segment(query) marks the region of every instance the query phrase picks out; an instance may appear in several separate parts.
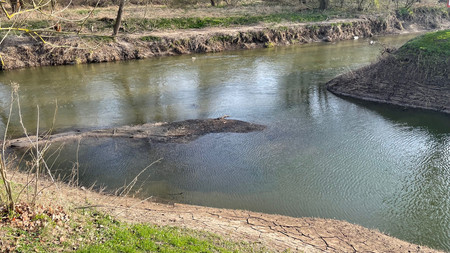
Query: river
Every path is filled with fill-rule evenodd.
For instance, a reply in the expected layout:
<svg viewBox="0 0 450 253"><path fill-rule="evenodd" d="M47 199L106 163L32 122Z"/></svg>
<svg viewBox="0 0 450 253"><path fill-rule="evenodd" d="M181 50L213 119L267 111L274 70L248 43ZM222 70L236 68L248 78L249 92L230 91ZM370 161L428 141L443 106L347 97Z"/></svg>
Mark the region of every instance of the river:
<svg viewBox="0 0 450 253"><path fill-rule="evenodd" d="M141 197L155 196L171 201L216 207L242 209L300 217L308 216L340 219L377 229L404 240L450 251L450 117L439 113L401 108L340 98L326 91L325 83L336 75L360 67L376 60L382 44L399 45L415 35L398 36L372 38L376 43L372 46L367 39L243 51L158 58L129 62L37 68L0 73L0 130L5 128L11 87L10 82L19 82L22 113L28 130L34 131L37 122L36 111L39 104L40 129L48 129L52 124L54 110L58 108L54 132L60 132L70 129L83 130L153 122L218 117L227 114L232 118L267 125L265 131L242 134L209 134L187 144L159 144L123 139L82 140L77 154L77 143L67 143L53 168L55 172L69 172L78 155L81 183L87 186L94 184L113 190L130 181L149 164L159 159L163 159L143 172L136 185ZM21 133L16 114L9 131L13 137Z"/></svg>

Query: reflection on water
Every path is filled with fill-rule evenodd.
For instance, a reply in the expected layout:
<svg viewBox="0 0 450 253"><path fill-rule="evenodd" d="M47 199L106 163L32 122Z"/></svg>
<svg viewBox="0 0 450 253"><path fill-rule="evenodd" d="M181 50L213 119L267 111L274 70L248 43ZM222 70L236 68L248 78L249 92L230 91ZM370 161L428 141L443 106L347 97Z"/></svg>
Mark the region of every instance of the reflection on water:
<svg viewBox="0 0 450 253"><path fill-rule="evenodd" d="M188 56L153 59L133 62L32 69L0 73L0 124L4 124L9 98L9 81L21 83L21 100L29 130L35 125L36 103L41 107L41 126L50 126L57 98L58 112L56 131L71 128L86 129L161 121L173 121L194 118L218 117L227 114L234 118L267 125L265 131L245 134L209 134L187 144L157 144L119 139L82 140L80 152L81 180L86 185L96 184L113 190L132 180L147 165L161 158L160 162L143 173L138 182L141 196L156 196L179 202L219 207L236 208L295 216L308 216L343 219L369 227L376 228L405 240L450 251L450 117L432 112L399 108L390 106L339 98L327 92L324 83L335 75L357 68L375 60L379 52L379 47L369 45L366 40L327 43L259 50L197 55L195 62ZM75 159L77 143L66 143L64 152L53 169L65 173ZM401 44L407 37L377 38L384 43Z"/></svg>

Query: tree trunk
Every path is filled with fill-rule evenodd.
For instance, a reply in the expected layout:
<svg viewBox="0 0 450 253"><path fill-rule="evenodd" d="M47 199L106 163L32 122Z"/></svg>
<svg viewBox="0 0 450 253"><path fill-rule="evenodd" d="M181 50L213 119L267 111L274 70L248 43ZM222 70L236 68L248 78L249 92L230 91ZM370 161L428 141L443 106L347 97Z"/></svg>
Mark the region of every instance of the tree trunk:
<svg viewBox="0 0 450 253"><path fill-rule="evenodd" d="M215 6L216 5L214 0L210 0L211 4L211 6Z"/></svg>
<svg viewBox="0 0 450 253"><path fill-rule="evenodd" d="M14 13L18 11L19 7L19 3L18 0L11 0L10 3L12 12Z"/></svg>
<svg viewBox="0 0 450 253"><path fill-rule="evenodd" d="M319 8L319 9L324 10L328 8L329 4L329 0L319 0L320 5Z"/></svg>
<svg viewBox="0 0 450 253"><path fill-rule="evenodd" d="M116 19L115 26L114 24L113 36L116 36L118 33L121 23L122 16L123 12L123 8L126 0L121 0L119 4L119 8Z"/></svg>
<svg viewBox="0 0 450 253"><path fill-rule="evenodd" d="M22 0L10 0L11 8L13 13L17 12L21 9L24 9L24 1Z"/></svg>
<svg viewBox="0 0 450 253"><path fill-rule="evenodd" d="M52 14L55 9L56 5L56 0L51 0L51 8Z"/></svg>

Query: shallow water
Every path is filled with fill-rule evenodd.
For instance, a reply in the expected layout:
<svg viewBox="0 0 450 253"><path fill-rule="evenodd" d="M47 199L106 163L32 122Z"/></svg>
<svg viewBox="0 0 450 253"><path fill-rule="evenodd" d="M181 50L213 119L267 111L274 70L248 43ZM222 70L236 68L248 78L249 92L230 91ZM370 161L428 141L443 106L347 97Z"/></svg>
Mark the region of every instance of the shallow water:
<svg viewBox="0 0 450 253"><path fill-rule="evenodd" d="M235 208L301 217L306 216L341 219L379 230L408 241L450 251L450 135L450 116L432 112L400 108L340 98L326 91L324 84L336 75L367 64L376 59L380 51L379 42L397 46L408 40L410 36L375 38L378 43L370 47L368 40L347 41L335 43L323 43L267 49L199 55L161 58L130 62L29 69L0 73L0 128L5 126L11 81L20 83L21 103L27 129L32 131L36 124L36 103L40 106L40 126L45 129L51 126L54 110L58 108L55 131L100 128L160 121L174 121L195 118L219 117L226 114L233 118L268 125L267 129L261 132L242 134L209 134L187 144L152 144L121 139L81 140L79 156L82 183L104 185L113 190L130 181L149 164L161 158L160 162L145 170L136 185L140 190L140 196L156 196L178 202L218 207ZM53 169L67 173L75 159L77 143L68 143ZM11 126L11 135L19 135L20 131L16 123Z"/></svg>

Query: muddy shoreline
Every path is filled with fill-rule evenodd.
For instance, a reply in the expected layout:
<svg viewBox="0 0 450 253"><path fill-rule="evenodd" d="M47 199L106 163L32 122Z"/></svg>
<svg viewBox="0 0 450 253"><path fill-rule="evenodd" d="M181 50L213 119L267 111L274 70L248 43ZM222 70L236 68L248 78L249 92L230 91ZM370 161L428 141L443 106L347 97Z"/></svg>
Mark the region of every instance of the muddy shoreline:
<svg viewBox="0 0 450 253"><path fill-rule="evenodd" d="M349 39L369 37L377 35L402 33L439 27L449 27L449 20L438 16L431 24L418 16L416 19L407 21L398 19L395 15L385 16L370 16L352 19L334 19L322 22L278 24L271 26L265 25L222 28L214 28L148 32L150 33L128 34L119 36L114 39L103 40L93 37L82 38L68 34L46 38L47 43L43 43L25 35L21 36L8 36L0 47L4 64L2 70L8 70L32 67L108 62L148 58L162 56L198 53L217 52L229 50L237 50L270 47L281 45L301 44L322 41L330 42Z"/></svg>
<svg viewBox="0 0 450 253"><path fill-rule="evenodd" d="M80 42L78 37L64 37L48 38L55 45L72 47L56 47L38 42L28 37L9 37L0 48L5 63L4 70L32 67L106 62L148 58L160 56L247 49L325 41L334 41L353 39L355 35L361 38L377 35L398 33L415 30L415 24L420 23L419 29L429 29L434 28L415 21L405 22L393 17L389 19L379 19L375 17L347 20L333 20L315 23L278 25L273 27L261 26L180 31L125 35L109 42L87 41L88 46ZM119 219L135 222L147 222L159 225L177 226L203 230L236 239L259 243L279 252L285 250L312 252L366 252L370 251L391 252L437 252L434 250L409 243L366 228L343 221L314 218L296 218L238 210L221 209L180 204L164 204L124 197L106 195L57 183L51 184L47 192L49 201L74 208L92 208L104 211ZM142 129L132 127L69 133L54 135L52 141L60 141L83 137L97 136L147 139L151 141L171 141L179 143L201 136L202 124L198 124L199 132L179 134L186 129L166 127L166 135L156 131L149 134ZM18 147L29 147L28 140L23 138L7 145ZM263 130L264 126L256 125L254 130L249 130L244 124L241 132ZM227 119L219 118L214 120L219 123ZM203 132L210 133L216 131L211 129Z"/></svg>
<svg viewBox="0 0 450 253"><path fill-rule="evenodd" d="M63 183L41 180L39 186L45 189L40 196L40 201L54 207L60 206L67 210L98 210L120 220L133 223L147 223L162 226L173 226L210 232L238 242L244 241L267 249L271 252L410 252L442 252L427 247L414 244L389 236L381 232L344 221L308 217L297 218L273 214L267 214L243 210L234 210L173 203L169 204L157 203L151 198L142 200L126 196L118 196L102 194L82 187L73 187ZM26 185L31 176L21 172L14 172L12 181Z"/></svg>

